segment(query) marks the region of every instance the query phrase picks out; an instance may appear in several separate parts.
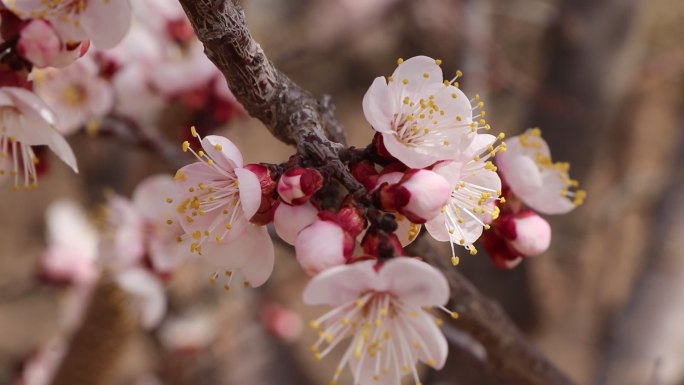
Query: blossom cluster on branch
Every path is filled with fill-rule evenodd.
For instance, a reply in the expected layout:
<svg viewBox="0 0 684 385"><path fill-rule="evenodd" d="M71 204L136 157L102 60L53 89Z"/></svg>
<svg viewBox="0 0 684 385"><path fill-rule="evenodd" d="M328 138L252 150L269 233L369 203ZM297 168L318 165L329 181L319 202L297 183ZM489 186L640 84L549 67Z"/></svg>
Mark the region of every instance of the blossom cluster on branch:
<svg viewBox="0 0 684 385"><path fill-rule="evenodd" d="M248 288L266 284L275 267L275 249L267 226L271 225L279 238L294 247L296 259L304 272L312 277L302 296L308 305L328 305L332 309L309 324L319 333L311 350L321 360L338 346L346 346L331 381L334 385L347 367L357 384L399 384L406 375L420 385L419 361L438 370L445 365L448 349L440 314L456 319L460 314L447 308L451 290L442 272L404 249L424 233L451 246L451 263L458 266L461 251L476 255L478 241L498 268L513 268L525 258L542 254L551 245L551 227L539 214L565 214L583 202L585 194L568 174L569 164L552 161L550 151L536 127L504 142L504 134L492 135L480 95L469 97L459 88L460 70L444 79L441 60L423 56L398 61L392 76L375 78L360 104L375 135L366 148L343 148L323 159L301 149L282 164L246 163L236 145L226 137L213 134L215 128L244 113L215 66L205 56L181 7L171 0L34 1L4 0L0 10L2 37L0 57L0 179L11 179L15 188L37 186L40 146L46 146L76 171L76 156L63 136L82 131L120 135L116 121L149 146L173 138L194 161L172 175L153 175L140 183L130 199L111 193L97 231L74 204L62 203L52 207L48 222L49 246L41 263L41 276L50 282L69 285L75 298L65 325L77 325L97 280L108 276L129 295L141 326L155 329L166 313L163 283L188 261L201 261L215 269L209 280L230 291L235 278ZM170 127L159 130L160 115L182 109ZM267 321L267 327L285 338L293 333ZM272 309L263 314L286 314Z"/></svg>

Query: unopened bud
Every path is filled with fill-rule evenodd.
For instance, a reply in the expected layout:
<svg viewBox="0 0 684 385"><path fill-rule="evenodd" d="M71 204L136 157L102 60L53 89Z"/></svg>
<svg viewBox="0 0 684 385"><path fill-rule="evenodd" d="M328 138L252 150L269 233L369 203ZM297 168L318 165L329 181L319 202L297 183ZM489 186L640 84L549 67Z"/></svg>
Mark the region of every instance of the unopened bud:
<svg viewBox="0 0 684 385"><path fill-rule="evenodd" d="M551 238L551 228L547 221L532 211L526 211L515 215L512 221L515 227L515 238L509 241L509 245L520 254L526 257L538 256L547 250L550 244Z"/></svg>
<svg viewBox="0 0 684 385"><path fill-rule="evenodd" d="M412 169L407 171L398 183L390 185L381 186L378 193L380 206L385 210L398 212L405 216L413 223L423 223L439 215L440 211L449 200L451 191L448 181L437 173L428 170L418 169Z"/></svg>
<svg viewBox="0 0 684 385"><path fill-rule="evenodd" d="M280 178L278 182L277 189L278 193L283 201L289 204L296 205L302 204L308 201L323 185L323 177L317 170L307 168L295 167L285 172Z"/></svg>
<svg viewBox="0 0 684 385"><path fill-rule="evenodd" d="M300 231L310 225L318 219L318 211L311 203L307 203L296 206L289 205L281 201L275 209L273 221L276 232L281 239L291 245L295 245L295 242Z"/></svg>
<svg viewBox="0 0 684 385"><path fill-rule="evenodd" d="M347 236L342 228L334 222L323 220L317 220L309 226L300 231L296 239L295 246L296 259L307 274L314 275L328 268L344 264L346 262L345 253Z"/></svg>

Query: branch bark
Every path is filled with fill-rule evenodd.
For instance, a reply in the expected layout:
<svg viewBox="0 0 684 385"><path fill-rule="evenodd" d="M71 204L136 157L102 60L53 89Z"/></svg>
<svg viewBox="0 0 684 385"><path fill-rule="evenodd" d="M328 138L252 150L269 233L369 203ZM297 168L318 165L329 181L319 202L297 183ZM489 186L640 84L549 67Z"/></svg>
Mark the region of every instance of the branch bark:
<svg viewBox="0 0 684 385"><path fill-rule="evenodd" d="M279 71L269 62L260 46L253 40L246 26L244 12L234 0L179 0L205 47L205 53L224 74L237 98L251 115L261 120L275 137L286 143L296 145L299 152L316 160L327 167L336 178L351 192L361 197L367 193L364 187L353 178L340 156L344 148L344 136L326 98L322 103ZM480 294L470 282L448 264L448 259L441 256L428 246L423 245L418 248L420 254L428 258L443 270L449 280L452 292L453 305L462 316L457 325L486 348L488 356L486 364L501 380L523 385L572 385L573 383L528 342L505 314L499 305Z"/></svg>

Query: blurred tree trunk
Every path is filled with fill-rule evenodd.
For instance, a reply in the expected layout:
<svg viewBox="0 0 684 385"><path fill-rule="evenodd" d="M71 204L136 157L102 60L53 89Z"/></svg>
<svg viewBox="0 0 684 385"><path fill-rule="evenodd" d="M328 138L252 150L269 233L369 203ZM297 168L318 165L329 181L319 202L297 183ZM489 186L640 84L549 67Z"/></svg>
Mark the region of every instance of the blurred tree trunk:
<svg viewBox="0 0 684 385"><path fill-rule="evenodd" d="M627 384L648 383L662 385L676 385L684 382L684 333L682 329L684 322L684 260L683 256L684 244L684 168L684 116L681 111L684 106L684 91L680 88L671 86L655 87L643 96L652 113L644 123L650 122L667 127L670 133L654 132L650 124L641 126L645 136L660 136L660 142L672 143L666 146L650 147L648 152L667 150L668 156L662 160L661 167L670 173L671 177L651 184L667 186L652 209L653 223L646 225L643 230L651 241L639 250L646 265L630 300L623 310L619 312L608 332L609 337L603 365L597 383L602 384Z"/></svg>
<svg viewBox="0 0 684 385"><path fill-rule="evenodd" d="M632 103L625 103L625 95L637 65L640 49L637 32L642 20L638 19L637 1L632 0L567 0L560 3L556 18L546 32L547 65L529 115L528 126L541 126L555 160L568 161L572 164L571 176L579 180L588 193L587 205L562 218L551 218L554 237L549 255L529 263L543 319L534 337L551 358L580 383L588 383L595 373L602 330L608 317L625 298L635 277L645 239L640 236L645 226L642 215L650 206L652 196L641 190L625 201L617 199L627 190L618 182L624 179L634 181L624 172L632 167L640 168L639 160L634 159L643 144L636 140L639 133L632 119L626 118ZM611 276L611 280L603 279L605 274ZM622 114L615 113L623 106Z"/></svg>

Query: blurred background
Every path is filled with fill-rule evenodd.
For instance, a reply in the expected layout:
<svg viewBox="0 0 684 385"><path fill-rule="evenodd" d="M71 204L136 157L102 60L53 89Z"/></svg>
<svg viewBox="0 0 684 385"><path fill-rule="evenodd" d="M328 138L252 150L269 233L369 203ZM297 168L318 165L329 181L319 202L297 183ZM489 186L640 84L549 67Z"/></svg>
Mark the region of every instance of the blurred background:
<svg viewBox="0 0 684 385"><path fill-rule="evenodd" d="M529 127L540 126L556 160L571 162L571 174L589 194L585 204L566 216L548 218L553 228L552 250L509 271L495 269L483 253L462 259L459 267L483 292L499 301L526 335L562 369L580 384L622 385L637 384L684 385L684 17L684 2L673 0L509 0L243 0L251 32L277 67L315 95L331 94L351 145L364 147L374 135L361 112L361 97L376 76L391 74L397 58L424 55L442 59L445 75L463 69L462 89L469 95L479 94L486 103L487 119L494 129L512 136ZM145 332L136 327L108 328L106 320L92 332L107 340L116 363L106 382L113 384L301 384L327 384L338 361L333 357L316 362L308 348L317 336L304 326L322 310L303 307L300 296L307 279L294 261L291 247L276 243L276 273L266 286L256 290L238 288L229 292L208 283L210 271L188 262L167 281L169 313L159 328ZM82 172L76 176L59 162L51 162L38 190L14 192L6 185L0 191L0 384L12 384L24 361L55 334L64 290L38 280L37 267L46 246L45 211L50 203L63 197L77 200L93 211L104 202L105 190L129 196L141 179L156 172L174 173L175 168L156 153L111 135L92 137L82 132L70 137ZM259 122L242 116L218 131L237 143L248 162L282 162L292 154L292 149L274 140ZM453 353L445 370L427 374L425 384L497 384L463 354ZM85 360L80 370L94 370Z"/></svg>

